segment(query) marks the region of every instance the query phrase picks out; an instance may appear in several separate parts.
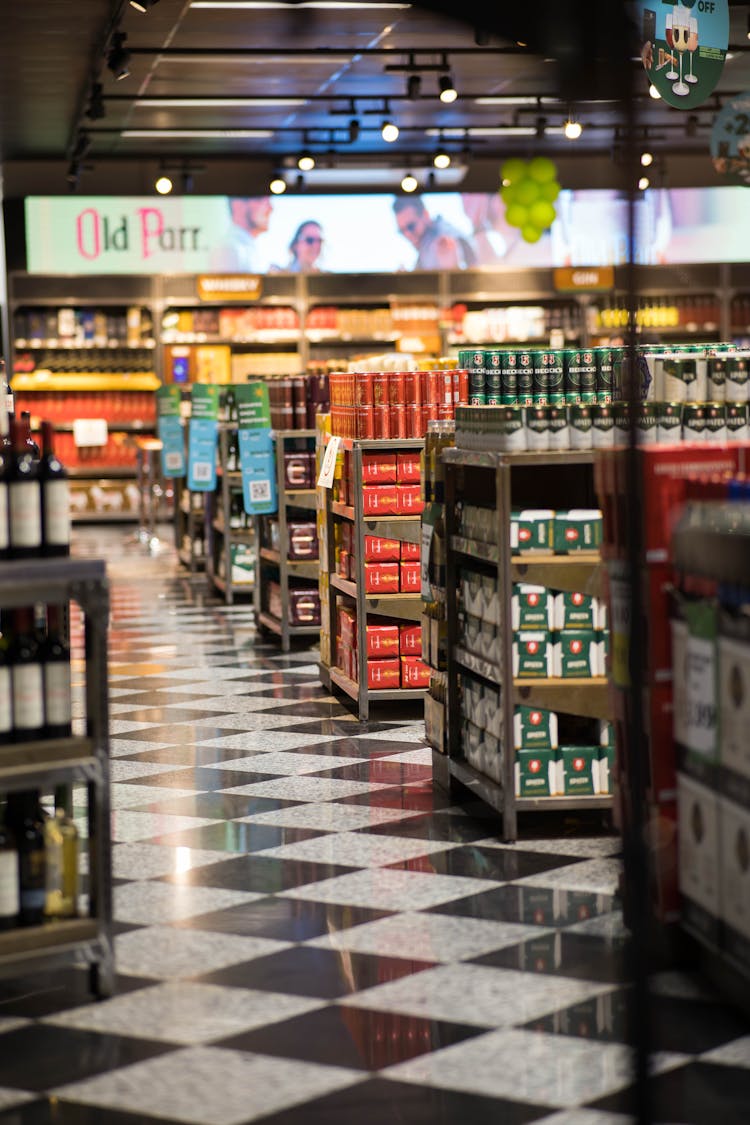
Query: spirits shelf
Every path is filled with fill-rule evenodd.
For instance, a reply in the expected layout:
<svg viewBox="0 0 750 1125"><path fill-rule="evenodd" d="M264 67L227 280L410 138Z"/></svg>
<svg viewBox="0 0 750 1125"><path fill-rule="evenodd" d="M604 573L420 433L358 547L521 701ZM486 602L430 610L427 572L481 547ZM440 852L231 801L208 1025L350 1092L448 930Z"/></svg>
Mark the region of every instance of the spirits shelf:
<svg viewBox="0 0 750 1125"><path fill-rule="evenodd" d="M581 593L597 597L602 597L605 574L604 567L598 552L581 552L565 556L511 557L511 578L515 582L544 586L554 590L575 593Z"/></svg>
<svg viewBox="0 0 750 1125"><path fill-rule="evenodd" d="M279 636L283 635L283 624L280 619L266 611L260 611L257 616L258 622ZM321 628L317 625L297 626L289 624L288 631L291 636L318 636Z"/></svg>
<svg viewBox="0 0 750 1125"><path fill-rule="evenodd" d="M296 560L286 559L286 565L292 575L317 579L319 572L319 560ZM261 558L278 566L281 566L282 560L279 551L264 547L260 549L259 554Z"/></svg>
<svg viewBox="0 0 750 1125"><path fill-rule="evenodd" d="M47 780L54 778L63 780L70 775L79 780L87 780L97 775L102 766L95 754L92 740L82 738L61 739L18 743L0 746L0 774L2 778L1 786L3 790L21 788L32 780L41 778Z"/></svg>
<svg viewBox="0 0 750 1125"><path fill-rule="evenodd" d="M610 718L609 686L606 677L598 678L549 678L531 679L513 678L513 700L516 704L592 718Z"/></svg>
<svg viewBox="0 0 750 1125"><path fill-rule="evenodd" d="M502 465L513 466L548 466L552 467L560 465L594 465L594 451L585 450L573 451L557 451L523 452L513 453L459 448L446 448L441 455L446 464L495 469Z"/></svg>

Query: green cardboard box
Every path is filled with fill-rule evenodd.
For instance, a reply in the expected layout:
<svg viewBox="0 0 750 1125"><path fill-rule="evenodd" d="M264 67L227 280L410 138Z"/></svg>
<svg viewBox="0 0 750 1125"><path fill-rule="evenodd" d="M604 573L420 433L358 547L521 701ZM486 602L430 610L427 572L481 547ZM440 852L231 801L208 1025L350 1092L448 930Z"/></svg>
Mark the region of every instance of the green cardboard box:
<svg viewBox="0 0 750 1125"><path fill-rule="evenodd" d="M555 554L567 554L579 551L598 551L602 542L602 515L600 510L592 509L576 509L572 510L556 512L553 521L553 546Z"/></svg>
<svg viewBox="0 0 750 1125"><path fill-rule="evenodd" d="M596 601L592 596L577 592L560 592L555 595L554 600L553 628L557 630L574 629L595 629L598 615Z"/></svg>
<svg viewBox="0 0 750 1125"><path fill-rule="evenodd" d="M613 793L613 772L615 756L615 751L614 744L610 746L599 746L598 768L596 771L597 786L596 787L597 792L604 795Z"/></svg>
<svg viewBox="0 0 750 1125"><path fill-rule="evenodd" d="M553 657L553 647L551 634L547 631L529 632L514 634L513 647L513 676L526 679L539 678L547 678L552 675Z"/></svg>
<svg viewBox="0 0 750 1125"><path fill-rule="evenodd" d="M555 514L554 510L543 510L528 509L511 512L511 549L513 553L525 553L550 554L554 553L553 540L553 525Z"/></svg>
<svg viewBox="0 0 750 1125"><path fill-rule="evenodd" d="M599 675L599 640L601 635L590 629L585 630L564 630L553 634L553 675L562 678L586 678Z"/></svg>
<svg viewBox="0 0 750 1125"><path fill-rule="evenodd" d="M231 570L231 579L233 584L253 584L255 565L253 550L250 544L242 543L235 543L230 546Z"/></svg>
<svg viewBox="0 0 750 1125"><path fill-rule="evenodd" d="M561 776L559 780L563 792L567 795L593 795L597 792L596 785L596 777L600 748L592 746L570 746L558 748L558 759L561 769Z"/></svg>
<svg viewBox="0 0 750 1125"><path fill-rule="evenodd" d="M515 584L513 588L512 601L512 627L514 631L523 630L550 630L553 626L552 616L553 604L553 597L546 587L533 585Z"/></svg>
<svg viewBox="0 0 750 1125"><path fill-rule="evenodd" d="M557 795L557 776L556 751L551 749L529 750L517 750L515 757L515 787L517 796L544 797Z"/></svg>
<svg viewBox="0 0 750 1125"><path fill-rule="evenodd" d="M556 749L558 742L558 721L556 712L539 709L519 706L514 709L514 746L519 749Z"/></svg>

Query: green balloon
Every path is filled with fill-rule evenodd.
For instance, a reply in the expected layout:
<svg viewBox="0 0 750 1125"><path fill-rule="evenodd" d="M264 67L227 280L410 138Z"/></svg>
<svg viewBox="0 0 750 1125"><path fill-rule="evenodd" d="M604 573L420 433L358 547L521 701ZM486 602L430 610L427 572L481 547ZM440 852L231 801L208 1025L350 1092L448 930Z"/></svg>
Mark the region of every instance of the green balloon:
<svg viewBox="0 0 750 1125"><path fill-rule="evenodd" d="M506 220L511 227L522 228L528 221L528 212L526 208L517 203L513 203L507 208L505 216Z"/></svg>
<svg viewBox="0 0 750 1125"><path fill-rule="evenodd" d="M555 180L551 180L540 185L540 198L550 203L554 203L560 192L560 184Z"/></svg>
<svg viewBox="0 0 750 1125"><path fill-rule="evenodd" d="M509 206L516 201L516 185L511 184L502 187L500 191L500 195L504 203Z"/></svg>
<svg viewBox="0 0 750 1125"><path fill-rule="evenodd" d="M503 163L501 170L501 179L513 184L525 177L527 169L526 162L519 158L510 158Z"/></svg>
<svg viewBox="0 0 750 1125"><path fill-rule="evenodd" d="M539 156L532 159L529 164L528 171L528 176L539 183L546 183L556 179L556 167L553 161L547 157Z"/></svg>
<svg viewBox="0 0 750 1125"><path fill-rule="evenodd" d="M552 204L540 198L529 209L529 216L533 224L543 230L548 229L553 222L556 216L555 209Z"/></svg>
<svg viewBox="0 0 750 1125"><path fill-rule="evenodd" d="M540 239L542 232L539 228L531 224L527 223L526 225L522 226L521 231L522 238L527 242L534 243Z"/></svg>
<svg viewBox="0 0 750 1125"><path fill-rule="evenodd" d="M538 200L540 195L539 184L532 180L525 178L516 185L516 191L515 198L517 202L526 207L528 207Z"/></svg>

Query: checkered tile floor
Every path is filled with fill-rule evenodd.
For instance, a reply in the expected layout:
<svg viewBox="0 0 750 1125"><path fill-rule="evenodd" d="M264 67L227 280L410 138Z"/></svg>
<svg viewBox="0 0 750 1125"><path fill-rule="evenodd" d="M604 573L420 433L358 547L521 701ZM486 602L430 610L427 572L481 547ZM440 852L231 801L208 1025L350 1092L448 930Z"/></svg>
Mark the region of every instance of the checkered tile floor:
<svg viewBox="0 0 750 1125"><path fill-rule="evenodd" d="M403 712L363 725L320 687L313 652L281 653L255 636L247 604L229 608L208 596L204 579L179 576L167 549L156 560L100 531L79 534L79 552L109 556L112 576L111 701L117 995L92 1003L83 970L0 981L0 1122L16 1125L239 1125L260 1121L273 1125L498 1125L615 1125L629 1120L632 1086L625 1036L624 930L615 894L619 874L618 841L590 824L553 839L532 828L515 848L501 845L492 819L480 808L460 808L434 793L419 718ZM750 1026L696 978L668 971L655 977L653 1096L657 1121L695 1125L750 1121Z"/></svg>

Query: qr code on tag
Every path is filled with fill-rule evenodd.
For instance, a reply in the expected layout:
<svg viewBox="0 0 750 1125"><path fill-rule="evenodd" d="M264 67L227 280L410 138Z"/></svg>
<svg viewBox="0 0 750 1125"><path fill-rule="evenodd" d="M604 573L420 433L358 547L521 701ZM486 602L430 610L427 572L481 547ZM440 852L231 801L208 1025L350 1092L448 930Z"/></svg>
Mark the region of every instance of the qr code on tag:
<svg viewBox="0 0 750 1125"><path fill-rule="evenodd" d="M195 462L193 468L193 477L196 482L207 482L211 480L212 468L210 462Z"/></svg>
<svg viewBox="0 0 750 1125"><path fill-rule="evenodd" d="M250 482L250 497L253 502L259 502L270 501L271 497L271 486L269 480L258 480Z"/></svg>
<svg viewBox="0 0 750 1125"><path fill-rule="evenodd" d="M167 470L179 470L182 465L182 457L181 452L167 452L165 459L165 466Z"/></svg>

